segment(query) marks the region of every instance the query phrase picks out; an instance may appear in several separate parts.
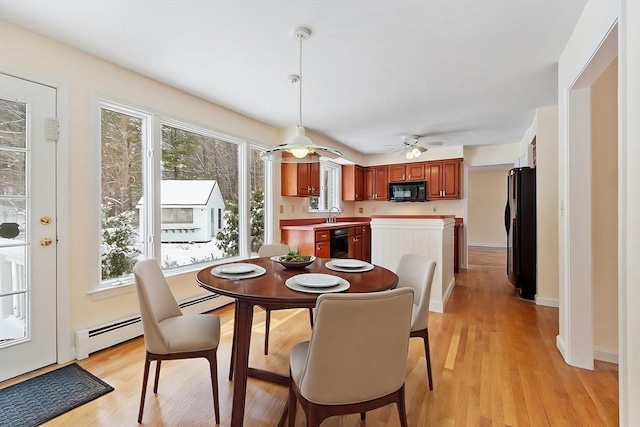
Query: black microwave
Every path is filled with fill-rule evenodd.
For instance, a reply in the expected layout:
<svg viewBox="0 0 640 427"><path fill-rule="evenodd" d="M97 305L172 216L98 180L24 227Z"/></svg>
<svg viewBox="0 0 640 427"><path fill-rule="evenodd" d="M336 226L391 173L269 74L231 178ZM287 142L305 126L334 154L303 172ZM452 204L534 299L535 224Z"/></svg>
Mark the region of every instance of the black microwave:
<svg viewBox="0 0 640 427"><path fill-rule="evenodd" d="M427 181L418 181L416 182L389 183L388 192L388 200L395 202L422 202L427 201Z"/></svg>

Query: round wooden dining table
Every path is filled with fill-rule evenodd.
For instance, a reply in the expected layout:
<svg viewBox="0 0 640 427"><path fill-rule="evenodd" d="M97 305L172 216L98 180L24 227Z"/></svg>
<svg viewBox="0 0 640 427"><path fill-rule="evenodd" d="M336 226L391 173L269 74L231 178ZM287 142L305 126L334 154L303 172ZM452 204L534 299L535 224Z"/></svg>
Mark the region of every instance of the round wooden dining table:
<svg viewBox="0 0 640 427"><path fill-rule="evenodd" d="M314 308L319 293L300 292L285 286L286 280L298 274L311 273L322 273L337 276L349 282L349 288L343 292L356 293L378 292L395 288L398 282L398 277L394 272L374 264L373 269L363 272L352 272L334 271L324 265L332 259L317 258L312 264L303 269L286 269L278 262L267 257L242 260L237 263L252 263L267 270L258 277L239 279L227 278L215 276L212 272L212 267L208 267L198 272L197 279L198 285L212 292L236 299L236 305L234 323L235 347L234 364L230 369L234 369L234 382L231 426L238 427L243 426L247 381L248 376L287 386L289 381L288 376L273 372L248 367L250 344L250 338L254 307L256 305L273 310L291 308Z"/></svg>

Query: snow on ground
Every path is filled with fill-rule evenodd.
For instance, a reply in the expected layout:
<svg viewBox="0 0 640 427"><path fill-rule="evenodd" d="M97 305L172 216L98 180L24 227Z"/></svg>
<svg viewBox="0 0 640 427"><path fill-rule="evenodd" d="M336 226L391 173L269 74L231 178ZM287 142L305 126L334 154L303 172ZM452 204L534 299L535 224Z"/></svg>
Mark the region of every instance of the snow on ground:
<svg viewBox="0 0 640 427"><path fill-rule="evenodd" d="M201 261L206 261L223 258L223 252L216 247L216 240L203 243L162 243L161 248L161 258L163 267L173 267L190 264Z"/></svg>

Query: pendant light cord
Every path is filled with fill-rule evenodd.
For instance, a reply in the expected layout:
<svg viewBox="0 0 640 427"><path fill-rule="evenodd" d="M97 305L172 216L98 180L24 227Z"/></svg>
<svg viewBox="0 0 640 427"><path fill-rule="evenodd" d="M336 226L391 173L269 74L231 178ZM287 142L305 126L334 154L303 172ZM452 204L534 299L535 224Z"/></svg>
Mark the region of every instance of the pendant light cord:
<svg viewBox="0 0 640 427"><path fill-rule="evenodd" d="M303 43L304 37L302 34L298 34L299 44L300 65L299 68L300 82L299 107L299 126L302 127L302 110L303 106L302 101L303 79Z"/></svg>

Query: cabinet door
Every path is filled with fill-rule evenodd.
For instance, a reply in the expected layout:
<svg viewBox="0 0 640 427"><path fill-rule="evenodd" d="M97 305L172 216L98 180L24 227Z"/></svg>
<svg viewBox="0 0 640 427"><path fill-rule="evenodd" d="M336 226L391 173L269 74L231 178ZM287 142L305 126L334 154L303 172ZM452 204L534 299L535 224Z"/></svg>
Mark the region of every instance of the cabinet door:
<svg viewBox="0 0 640 427"><path fill-rule="evenodd" d="M375 183L376 173L375 168L368 167L364 169L364 200L375 200Z"/></svg>
<svg viewBox="0 0 640 427"><path fill-rule="evenodd" d="M407 181L421 181L425 179L425 163L410 163L405 166L405 176Z"/></svg>
<svg viewBox="0 0 640 427"><path fill-rule="evenodd" d="M370 226L367 225L362 227L362 260L369 262L371 262L371 233Z"/></svg>
<svg viewBox="0 0 640 427"><path fill-rule="evenodd" d="M444 198L460 198L460 161L456 159L457 160L448 160L442 162L441 189L442 189Z"/></svg>
<svg viewBox="0 0 640 427"><path fill-rule="evenodd" d="M321 242L316 242L315 247L315 256L321 258L330 258L330 242L328 241L319 241Z"/></svg>
<svg viewBox="0 0 640 427"><path fill-rule="evenodd" d="M428 162L426 166L427 173L426 176L427 185L428 199L438 199L442 197L441 188L442 162Z"/></svg>
<svg viewBox="0 0 640 427"><path fill-rule="evenodd" d="M342 165L342 200L347 201L360 201L364 200L364 170L361 166L355 165Z"/></svg>
<svg viewBox="0 0 640 427"><path fill-rule="evenodd" d="M364 200L364 169L361 167L356 165L355 170L355 200L360 201Z"/></svg>
<svg viewBox="0 0 640 427"><path fill-rule="evenodd" d="M386 201L388 198L388 185L389 181L388 176L388 170L386 166L376 168L375 173L375 200L381 200Z"/></svg>
<svg viewBox="0 0 640 427"><path fill-rule="evenodd" d="M320 195L320 162L316 162L307 164L308 166L309 184L311 188L309 195L319 197Z"/></svg>
<svg viewBox="0 0 640 427"><path fill-rule="evenodd" d="M388 178L389 182L400 182L406 180L406 169L404 164L400 164L396 165L390 165L388 170L389 176Z"/></svg>

